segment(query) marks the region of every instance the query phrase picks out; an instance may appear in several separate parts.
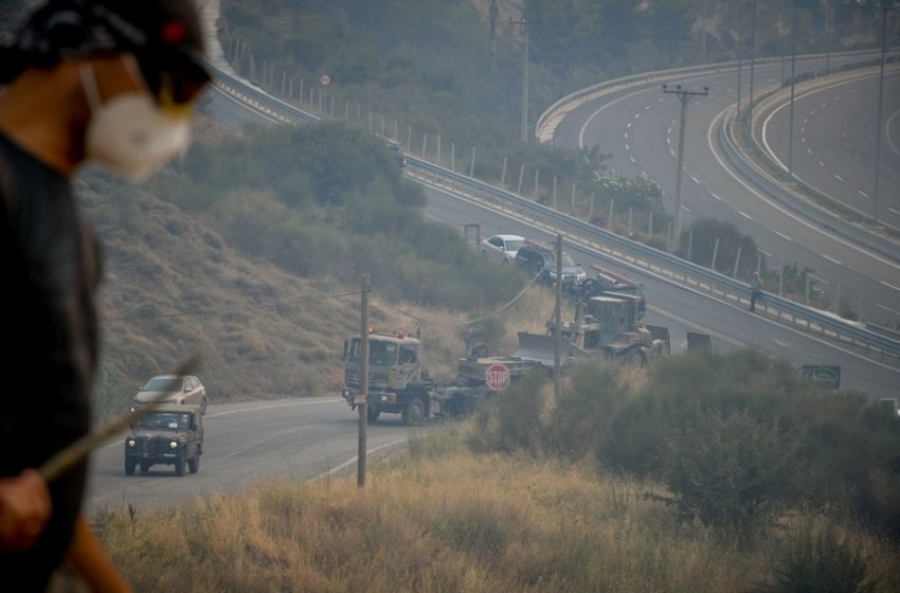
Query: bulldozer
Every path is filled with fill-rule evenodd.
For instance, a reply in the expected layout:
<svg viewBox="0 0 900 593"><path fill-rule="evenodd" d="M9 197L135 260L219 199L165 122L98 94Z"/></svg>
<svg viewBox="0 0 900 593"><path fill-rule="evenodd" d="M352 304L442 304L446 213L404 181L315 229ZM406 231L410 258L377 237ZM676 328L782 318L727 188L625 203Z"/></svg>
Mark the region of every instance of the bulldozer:
<svg viewBox="0 0 900 593"><path fill-rule="evenodd" d="M585 298L576 304L574 321L563 323L560 328L560 362L564 369L580 361L601 359L623 364L644 365L655 359L670 354L670 343L668 327L647 325L639 320L640 296L625 294L607 294ZM543 334L519 333L519 347L514 356L520 359L537 361L546 367L554 367L556 356L555 324L552 320L547 323L547 332Z"/></svg>

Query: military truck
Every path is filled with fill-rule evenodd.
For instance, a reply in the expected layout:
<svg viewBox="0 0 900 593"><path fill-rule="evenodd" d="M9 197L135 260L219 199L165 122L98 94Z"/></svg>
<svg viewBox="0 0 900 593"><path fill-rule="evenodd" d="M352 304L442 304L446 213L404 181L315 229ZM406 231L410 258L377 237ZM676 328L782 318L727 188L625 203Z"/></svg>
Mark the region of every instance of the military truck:
<svg viewBox="0 0 900 593"><path fill-rule="evenodd" d="M511 382L523 376L531 369L540 367L538 363L508 357L502 358L479 357L475 351L458 360L458 376L449 380L436 380L431 377L422 362L423 347L419 337L413 337L404 332L371 332L368 336L369 354L368 359L367 420L374 423L382 413L400 414L404 425L419 425L432 416L457 416L470 413L479 402L498 390L487 383L487 377L494 365L503 364ZM357 335L345 341L342 359L344 363L344 384L341 394L353 410L358 406L357 397L360 392L361 338Z"/></svg>
<svg viewBox="0 0 900 593"><path fill-rule="evenodd" d="M202 409L198 406L179 404L160 404L154 409L142 416L132 426L124 442L125 464L125 473L130 476L134 475L136 468L140 467L141 473L146 474L154 464L173 465L175 475L180 477L184 475L185 467L192 473L198 473L203 440Z"/></svg>

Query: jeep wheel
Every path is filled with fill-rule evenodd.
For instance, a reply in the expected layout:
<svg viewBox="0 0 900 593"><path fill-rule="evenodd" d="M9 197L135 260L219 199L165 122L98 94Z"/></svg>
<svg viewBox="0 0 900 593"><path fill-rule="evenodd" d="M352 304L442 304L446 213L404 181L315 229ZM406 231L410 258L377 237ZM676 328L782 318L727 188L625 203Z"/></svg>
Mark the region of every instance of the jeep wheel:
<svg viewBox="0 0 900 593"><path fill-rule="evenodd" d="M184 475L185 463L184 450L178 452L175 462L175 476L180 477Z"/></svg>
<svg viewBox="0 0 900 593"><path fill-rule="evenodd" d="M405 425L410 426L416 426L421 424L425 421L426 410L424 400L419 396L413 396L409 401L407 406L402 415L402 420Z"/></svg>
<svg viewBox="0 0 900 593"><path fill-rule="evenodd" d="M141 461L140 464L140 469L142 474L144 474L148 473L151 466L151 463L147 461Z"/></svg>
<svg viewBox="0 0 900 593"><path fill-rule="evenodd" d="M367 407L367 418L368 422L372 423L376 421L380 415L381 411L380 406L370 404Z"/></svg>
<svg viewBox="0 0 900 593"><path fill-rule="evenodd" d="M188 468L190 473L194 474L198 472L199 468L200 459L200 455L199 451L187 462Z"/></svg>
<svg viewBox="0 0 900 593"><path fill-rule="evenodd" d="M135 474L135 468L137 464L137 460L126 458L125 461L125 473L130 476Z"/></svg>

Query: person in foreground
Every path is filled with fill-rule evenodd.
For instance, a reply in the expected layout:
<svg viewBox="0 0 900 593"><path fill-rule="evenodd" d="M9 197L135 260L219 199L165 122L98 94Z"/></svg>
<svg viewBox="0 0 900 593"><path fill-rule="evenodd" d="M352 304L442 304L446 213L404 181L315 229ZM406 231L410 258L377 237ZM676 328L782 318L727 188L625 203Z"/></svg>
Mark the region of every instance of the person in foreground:
<svg viewBox="0 0 900 593"><path fill-rule="evenodd" d="M0 393L0 581L0 590L43 593L57 588L60 573L77 574L83 585L94 591L118 592L131 590L94 533L83 507L88 465L85 460L47 483L38 470L53 455L91 430L90 399L99 350L97 295L101 273L101 249L91 227L84 221L72 190L71 179L88 161L134 181L142 178L187 149L192 109L210 79L204 54L201 24L192 0L48 0L28 14L14 36L0 43L0 267L4 273L6 312L24 331L6 333L7 347L1 361L4 380Z"/></svg>

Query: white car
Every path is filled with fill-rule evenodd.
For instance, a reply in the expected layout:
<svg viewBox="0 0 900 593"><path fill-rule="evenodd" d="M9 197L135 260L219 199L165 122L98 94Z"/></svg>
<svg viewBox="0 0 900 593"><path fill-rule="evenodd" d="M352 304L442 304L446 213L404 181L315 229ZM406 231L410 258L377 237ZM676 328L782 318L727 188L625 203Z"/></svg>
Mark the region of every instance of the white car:
<svg viewBox="0 0 900 593"><path fill-rule="evenodd" d="M489 258L504 263L508 263L514 260L518 251L525 243L525 238L518 235L501 234L492 236L481 241L481 254Z"/></svg>

